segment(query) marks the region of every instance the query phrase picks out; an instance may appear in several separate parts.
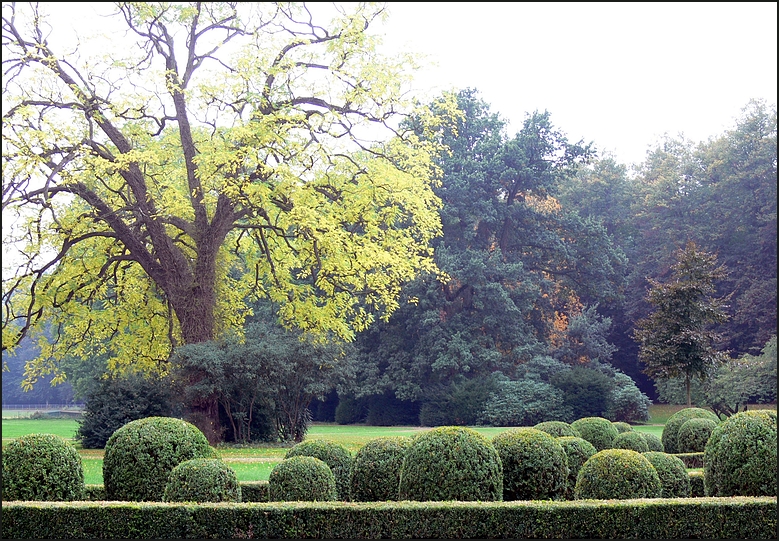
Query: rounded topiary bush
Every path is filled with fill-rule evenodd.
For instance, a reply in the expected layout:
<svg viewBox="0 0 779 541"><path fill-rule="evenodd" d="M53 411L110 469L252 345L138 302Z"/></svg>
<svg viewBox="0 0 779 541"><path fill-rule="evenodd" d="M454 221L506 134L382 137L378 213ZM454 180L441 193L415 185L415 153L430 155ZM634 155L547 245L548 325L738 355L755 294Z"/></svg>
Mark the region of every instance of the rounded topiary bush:
<svg viewBox="0 0 779 541"><path fill-rule="evenodd" d="M564 499L566 490L569 470L566 455L563 447L552 435L534 428L525 427L506 430L495 435L492 442L500 457L503 468L503 497L504 501L525 500Z"/></svg>
<svg viewBox="0 0 779 541"><path fill-rule="evenodd" d="M689 497L691 492L690 476L684 464L680 458L666 453L649 451L643 454L655 468L661 483L661 492L660 497L667 498Z"/></svg>
<svg viewBox="0 0 779 541"><path fill-rule="evenodd" d="M677 440L678 433L681 427L689 420L695 418L706 418L718 423L719 421L718 417L712 412L702 408L692 407L682 409L670 416L663 429L661 439L666 453L681 453Z"/></svg>
<svg viewBox="0 0 779 541"><path fill-rule="evenodd" d="M612 443L612 448L619 449L629 449L640 453L647 452L650 450L646 440L638 431L631 431L629 432L625 432L619 433Z"/></svg>
<svg viewBox="0 0 779 541"><path fill-rule="evenodd" d="M576 430L568 423L561 421L544 421L533 426L533 428L543 431L554 437L572 436L573 437L581 437L580 433Z"/></svg>
<svg viewBox="0 0 779 541"><path fill-rule="evenodd" d="M614 440L617 436L619 432L617 430L609 420L601 417L585 417L572 422L571 426L580 433L582 438L588 441L599 451L611 448Z"/></svg>
<svg viewBox="0 0 779 541"><path fill-rule="evenodd" d="M84 499L84 477L81 458L74 446L63 438L52 434L35 433L22 436L9 442L2 450L2 501L22 500L27 501L68 501Z"/></svg>
<svg viewBox="0 0 779 541"><path fill-rule="evenodd" d="M705 447L704 454L704 485L706 496L777 496L777 416L775 411L765 410L754 410L735 414L718 425L713 431Z"/></svg>
<svg viewBox="0 0 779 541"><path fill-rule="evenodd" d="M163 494L163 501L170 502L241 502L241 490L235 471L220 459L210 458L199 458L185 461L177 465L171 472Z"/></svg>
<svg viewBox="0 0 779 541"><path fill-rule="evenodd" d="M414 438L406 451L401 469L399 488L399 500L433 501L459 500L464 501L501 501L503 494L503 470L501 460L496 450L486 437L467 427L447 426L435 428L420 434Z"/></svg>
<svg viewBox="0 0 779 541"><path fill-rule="evenodd" d="M652 433L644 432L637 432L643 437L647 444L649 451L664 452L665 450L661 438L656 435Z"/></svg>
<svg viewBox="0 0 779 541"><path fill-rule="evenodd" d="M556 438L563 448L566 454L566 460L569 471L566 485L565 498L571 501L574 497L574 490L579 472L583 464L593 455L597 452L594 446L589 442L579 437L563 436Z"/></svg>
<svg viewBox="0 0 779 541"><path fill-rule="evenodd" d="M705 418L694 418L685 422L679 430L676 438L678 451L680 453L695 453L704 452L705 446L712 432L717 425L715 421Z"/></svg>
<svg viewBox="0 0 779 541"><path fill-rule="evenodd" d="M633 431L633 428L629 423L621 421L614 421L613 420L612 425L617 429L618 433L622 433L629 432Z"/></svg>
<svg viewBox="0 0 779 541"><path fill-rule="evenodd" d="M662 487L657 471L648 459L638 452L624 449L607 449L598 452L587 460L580 470L574 492L575 499L614 499L655 498L660 496Z"/></svg>
<svg viewBox="0 0 779 541"><path fill-rule="evenodd" d="M198 428L184 420L168 417L150 417L129 422L114 432L106 444L103 463L104 488L107 500L138 501L162 501L163 496L170 472L182 462L196 458L215 458L215 451L210 447L206 438Z"/></svg>
<svg viewBox="0 0 779 541"><path fill-rule="evenodd" d="M370 440L358 450L354 458L350 478L351 497L352 501L378 501L397 500L401 469L405 451L411 443L411 438L399 436L400 437L381 437Z"/></svg>
<svg viewBox="0 0 779 541"><path fill-rule="evenodd" d="M274 467L269 477L269 501L333 501L338 499L335 476L330 468L324 461L311 456L299 455L285 459Z"/></svg>
<svg viewBox="0 0 779 541"><path fill-rule="evenodd" d="M320 459L329 466L335 478L336 486L336 499L345 501L349 499L349 479L352 466L353 458L350 452L343 446L337 443L329 441L316 439L301 442L289 449L284 458L291 458L297 456L308 456Z"/></svg>

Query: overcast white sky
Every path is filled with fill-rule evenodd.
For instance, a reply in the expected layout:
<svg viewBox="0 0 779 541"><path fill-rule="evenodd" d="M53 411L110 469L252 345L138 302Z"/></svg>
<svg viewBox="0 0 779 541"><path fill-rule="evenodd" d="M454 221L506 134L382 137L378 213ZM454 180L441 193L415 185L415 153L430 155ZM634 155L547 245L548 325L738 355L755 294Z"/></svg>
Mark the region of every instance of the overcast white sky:
<svg viewBox="0 0 779 541"><path fill-rule="evenodd" d="M777 102L777 3L501 3L450 2L424 3L389 2L391 15L384 27L386 44L428 54L438 65L418 74L415 85L421 90L475 87L492 109L510 122L510 134L517 132L526 112L546 109L551 113L553 123L572 139L594 141L600 149L613 152L619 161L628 164L643 161L647 150L664 132L674 136L681 132L692 141L703 141L728 129L750 98L764 98L770 105Z"/></svg>

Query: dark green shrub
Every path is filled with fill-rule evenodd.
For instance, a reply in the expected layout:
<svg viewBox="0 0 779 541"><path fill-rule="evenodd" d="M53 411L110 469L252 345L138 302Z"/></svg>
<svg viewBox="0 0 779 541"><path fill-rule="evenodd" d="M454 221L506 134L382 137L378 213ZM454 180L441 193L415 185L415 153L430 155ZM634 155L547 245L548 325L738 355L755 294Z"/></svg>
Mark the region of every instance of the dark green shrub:
<svg viewBox="0 0 779 541"><path fill-rule="evenodd" d="M678 445L677 440L678 433L683 424L689 420L695 418L706 418L718 423L720 421L715 414L708 410L701 408L694 407L692 408L684 408L671 415L664 426L661 438L665 451L672 454L681 452Z"/></svg>
<svg viewBox="0 0 779 541"><path fill-rule="evenodd" d="M404 454L411 443L411 438L405 437L380 437L368 441L357 452L353 461L350 478L351 497L352 501L378 501L397 500L401 470Z"/></svg>
<svg viewBox="0 0 779 541"><path fill-rule="evenodd" d="M297 444L288 450L284 458L290 458L296 456L308 456L318 458L328 465L334 475L336 484L336 499L347 501L349 498L349 479L353 461L351 453L343 446L337 443L329 441L316 439L305 441Z"/></svg>
<svg viewBox="0 0 779 541"><path fill-rule="evenodd" d="M493 438L492 443L499 455L503 466L503 501L524 500L533 500L564 499L569 471L566 454L561 444L552 436L538 429L526 427L507 430L499 433Z"/></svg>
<svg viewBox="0 0 779 541"><path fill-rule="evenodd" d="M657 472L661 485L661 492L660 497L666 498L689 497L691 491L690 476L683 462L677 457L666 453L649 451L642 454L647 458L654 467Z"/></svg>
<svg viewBox="0 0 779 541"><path fill-rule="evenodd" d="M640 391L633 379L623 373L617 372L614 376L615 388L611 391L609 408L604 416L613 421L632 422L649 420L649 408L651 401L647 395Z"/></svg>
<svg viewBox="0 0 779 541"><path fill-rule="evenodd" d="M360 423L366 420L367 412L367 398L363 397L358 399L351 395L345 394L340 396L334 414L335 422L343 425Z"/></svg>
<svg viewBox="0 0 779 541"><path fill-rule="evenodd" d="M220 459L210 458L199 458L185 461L177 465L171 472L163 494L163 501L170 502L241 502L241 491L235 471Z"/></svg>
<svg viewBox="0 0 779 541"><path fill-rule="evenodd" d="M215 458L214 452L203 433L192 424L182 420L169 417L151 417L130 422L115 431L106 444L103 465L103 477L107 500L142 501L161 501L170 472L180 463L195 458Z"/></svg>
<svg viewBox="0 0 779 541"><path fill-rule="evenodd" d="M401 476L399 486L399 500L436 501L456 500L465 501L501 501L503 493L503 471L500 457L488 439L474 430L466 427L437 427L416 436L406 451L401 469Z"/></svg>
<svg viewBox="0 0 779 541"><path fill-rule="evenodd" d="M612 421L612 425L617 429L618 433L622 433L629 432L633 431L633 427L629 424L627 422L617 421Z"/></svg>
<svg viewBox="0 0 779 541"><path fill-rule="evenodd" d="M491 394L479 416L479 421L492 426L531 426L544 421L552 420L567 421L572 418L571 409L565 405L565 398L562 391L543 381L530 380L510 381L506 379L498 382L496 390Z"/></svg>
<svg viewBox="0 0 779 541"><path fill-rule="evenodd" d="M582 438L590 442L598 451L611 448L614 440L618 434L617 430L608 419L600 417L585 417L575 421L570 425L580 433Z"/></svg>
<svg viewBox="0 0 779 541"><path fill-rule="evenodd" d="M490 396L496 391L498 383L495 377L480 377L471 379L464 379L446 386L441 386L426 393L426 399L419 411L418 422L423 426L473 425L479 422L479 415Z"/></svg>
<svg viewBox="0 0 779 541"><path fill-rule="evenodd" d="M723 497L736 496L777 496L777 416L775 411L767 410L755 410L738 413L725 420L714 429L705 447L704 456L704 481L706 495Z"/></svg>
<svg viewBox="0 0 779 541"><path fill-rule="evenodd" d="M545 421L535 425L533 428L544 431L554 437L570 436L577 437L581 437L580 433L576 430L572 428L570 424L562 421Z"/></svg>
<svg viewBox="0 0 779 541"><path fill-rule="evenodd" d="M594 446L589 442L579 437L567 436L562 436L557 438L557 440L563 448L566 454L566 460L569 471L566 486L565 497L568 501L574 499L574 490L579 472L583 464L593 455L597 452Z"/></svg>
<svg viewBox="0 0 779 541"><path fill-rule="evenodd" d="M662 486L657 472L649 460L640 453L631 450L621 449L605 449L590 457L580 470L574 492L575 499L616 499L655 498L660 496Z"/></svg>
<svg viewBox="0 0 779 541"><path fill-rule="evenodd" d="M679 453L689 453L704 452L705 446L712 432L718 424L710 419L700 418L694 418L685 422L680 428L676 439Z"/></svg>
<svg viewBox="0 0 779 541"><path fill-rule="evenodd" d="M645 438L637 431L632 431L630 432L624 432L617 435L613 441L612 448L619 449L629 449L641 453L650 451Z"/></svg>
<svg viewBox="0 0 779 541"><path fill-rule="evenodd" d="M366 423L371 426L400 426L417 425L419 420L420 410L418 402L407 401L398 399L392 391L385 391L384 393L368 397L368 407Z"/></svg>
<svg viewBox="0 0 779 541"><path fill-rule="evenodd" d="M599 370L577 366L577 367L554 374L550 379L550 383L562 393L564 404L570 408L574 419L585 417L601 417L606 415L611 405L611 394L615 387L615 383L613 379Z"/></svg>
<svg viewBox="0 0 779 541"><path fill-rule="evenodd" d="M70 501L83 499L85 487L81 457L73 445L61 437L51 434L35 433L22 436L10 442L2 448L2 501L22 500L27 501Z"/></svg>
<svg viewBox="0 0 779 541"><path fill-rule="evenodd" d="M652 433L644 432L638 432L643 437L647 444L650 451L664 452L664 447L661 438Z"/></svg>
<svg viewBox="0 0 779 541"><path fill-rule="evenodd" d="M274 467L269 477L269 501L333 501L338 499L335 476L329 466L320 459L310 456L299 455L287 458Z"/></svg>

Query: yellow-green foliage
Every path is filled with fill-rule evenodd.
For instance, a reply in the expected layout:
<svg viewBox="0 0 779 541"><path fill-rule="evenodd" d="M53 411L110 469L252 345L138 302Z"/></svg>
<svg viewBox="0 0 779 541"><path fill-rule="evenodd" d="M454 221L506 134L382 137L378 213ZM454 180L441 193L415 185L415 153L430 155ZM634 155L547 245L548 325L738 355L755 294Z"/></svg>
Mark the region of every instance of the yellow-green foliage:
<svg viewBox="0 0 779 541"><path fill-rule="evenodd" d="M607 449L598 452L587 460L580 470L574 492L575 499L617 499L650 498L660 497L662 486L657 472L648 459L638 452L624 449Z"/></svg>
<svg viewBox="0 0 779 541"><path fill-rule="evenodd" d="M647 458L654 467L658 474L661 484L661 493L660 497L666 498L689 497L691 492L690 477L686 467L682 461L677 457L666 453L649 451L651 452L644 452L643 456Z"/></svg>
<svg viewBox="0 0 779 541"><path fill-rule="evenodd" d="M618 449L630 449L642 453L650 450L646 440L642 435L642 434L636 431L630 431L628 432L622 432L617 435L612 443L612 447Z"/></svg>
<svg viewBox="0 0 779 541"><path fill-rule="evenodd" d="M579 437L571 436L561 436L556 439L562 446L566 454L566 460L569 471L566 487L565 495L566 499L570 500L574 499L574 491L579 472L583 464L593 455L597 452L594 446L586 440Z"/></svg>
<svg viewBox="0 0 779 541"><path fill-rule="evenodd" d="M534 428L543 431L555 437L570 436L577 437L581 437L580 433L576 430L572 428L570 424L562 421L545 421L534 425Z"/></svg>
<svg viewBox="0 0 779 541"><path fill-rule="evenodd" d="M308 456L318 458L328 465L334 476L335 480L337 493L336 492L337 499L348 500L350 491L349 477L352 468L353 458L350 452L343 446L337 443L329 441L317 439L303 441L294 446L286 453L285 458L289 458L297 456Z"/></svg>
<svg viewBox="0 0 779 541"><path fill-rule="evenodd" d="M665 452L674 454L682 452L679 447L677 438L680 428L689 420L695 418L702 418L709 419L715 422L719 422L718 417L711 411L701 408L694 407L692 408L684 408L671 415L664 426L661 439L664 446Z"/></svg>
<svg viewBox="0 0 779 541"><path fill-rule="evenodd" d="M329 466L321 460L312 456L299 455L285 459L274 467L269 477L269 501L332 501L338 499L336 480Z"/></svg>
<svg viewBox="0 0 779 541"><path fill-rule="evenodd" d="M705 446L712 432L717 425L714 420L703 418L692 418L685 422L681 427L677 435L677 447L679 453L693 453L704 452Z"/></svg>
<svg viewBox="0 0 779 541"><path fill-rule="evenodd" d="M582 438L590 442L598 451L611 448L614 440L619 433L616 427L607 419L600 417L586 417L578 419L571 424L572 428L579 432Z"/></svg>
<svg viewBox="0 0 779 541"><path fill-rule="evenodd" d="M172 502L182 502L186 501L201 502L241 502L241 489L235 471L220 459L208 458L199 458L185 461L177 465L171 472L163 494L163 501Z"/></svg>
<svg viewBox="0 0 779 541"><path fill-rule="evenodd" d="M378 501L397 500L399 487L400 473L405 452L412 440L408 437L398 436L377 438L367 441L358 451L354 458L350 477L352 501Z"/></svg>

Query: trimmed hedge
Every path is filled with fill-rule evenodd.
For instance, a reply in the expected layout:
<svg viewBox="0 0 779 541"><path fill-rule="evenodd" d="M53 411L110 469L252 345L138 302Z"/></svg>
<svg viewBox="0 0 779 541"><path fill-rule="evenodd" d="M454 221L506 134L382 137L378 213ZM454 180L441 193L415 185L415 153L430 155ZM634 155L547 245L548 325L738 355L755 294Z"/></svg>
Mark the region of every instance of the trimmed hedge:
<svg viewBox="0 0 779 541"><path fill-rule="evenodd" d="M241 491L235 471L220 459L201 458L188 460L177 465L171 472L163 496L163 501L170 502L241 502Z"/></svg>
<svg viewBox="0 0 779 541"><path fill-rule="evenodd" d="M2 450L2 501L16 500L35 501L63 501L80 500L84 498L85 487L82 460L76 448L62 437L52 434L35 433L22 436L9 442Z"/></svg>
<svg viewBox="0 0 779 541"><path fill-rule="evenodd" d="M677 447L680 453L693 453L704 452L706 443L717 424L710 419L702 418L694 418L685 422L681 427L677 435Z"/></svg>
<svg viewBox="0 0 779 541"><path fill-rule="evenodd" d="M663 444L661 438L651 433L646 432L642 432L636 431L643 437L647 444L649 451L665 452Z"/></svg>
<svg viewBox="0 0 779 541"><path fill-rule="evenodd" d="M285 459L297 456L308 456L317 458L329 466L335 478L336 486L336 499L345 501L349 500L349 491L350 493L349 481L353 458L348 449L340 444L330 441L318 439L313 439L301 442L295 445L286 452Z"/></svg>
<svg viewBox="0 0 779 541"><path fill-rule="evenodd" d="M617 430L609 420L602 417L585 417L572 422L571 426L580 433L582 438L588 441L599 451L611 448L614 440L617 436L619 432Z"/></svg>
<svg viewBox="0 0 779 541"><path fill-rule="evenodd" d="M576 430L572 428L570 424L562 421L544 421L533 426L533 428L543 431L554 437L563 437L568 436L581 438L581 434Z"/></svg>
<svg viewBox="0 0 779 541"><path fill-rule="evenodd" d="M335 477L327 464L316 457L300 455L287 458L274 467L269 477L268 497L270 501L333 501L337 499L337 493Z"/></svg>
<svg viewBox="0 0 779 541"><path fill-rule="evenodd" d="M633 431L633 428L629 423L621 421L612 421L613 426L617 429L618 433L622 433L629 432Z"/></svg>
<svg viewBox="0 0 779 541"><path fill-rule="evenodd" d="M612 499L655 498L660 496L661 490L661 483L657 472L649 460L640 453L634 451L622 449L606 449L597 453L588 459L582 467L578 475L574 493L575 499Z"/></svg>
<svg viewBox="0 0 779 541"><path fill-rule="evenodd" d="M594 446L586 440L578 437L563 436L556 439L562 446L566 454L567 462L569 473L566 486L565 498L569 500L574 500L574 491L579 471L584 463L593 455L597 452Z"/></svg>
<svg viewBox="0 0 779 541"><path fill-rule="evenodd" d="M691 489L690 486L690 477L684 464L680 459L667 453L650 451L643 454L655 468L661 483L661 492L660 497L665 498L689 497Z"/></svg>
<svg viewBox="0 0 779 541"><path fill-rule="evenodd" d="M3 504L2 537L14 539L35 538L149 539L156 538L192 539L267 538L450 538L515 538L610 539L619 538L667 539L707 538L712 539L755 539L776 538L777 516L777 499L773 497L753 498L726 498L672 499L605 501L483 502L378 502L366 503L316 502L248 504L206 503L202 504L135 502L11 502Z"/></svg>
<svg viewBox="0 0 779 541"><path fill-rule="evenodd" d="M690 471L688 472L690 484L690 497L697 498L701 497L705 497L704 478L704 472L700 471Z"/></svg>
<svg viewBox="0 0 779 541"><path fill-rule="evenodd" d="M400 473L405 452L411 443L411 438L400 436L395 437L380 437L367 441L358 451L354 458L350 477L351 501L376 501L397 500L400 480Z"/></svg>
<svg viewBox="0 0 779 541"><path fill-rule="evenodd" d="M399 500L439 501L454 500L465 501L500 501L503 496L503 467L497 451L486 437L470 428L455 426L433 428L414 437L404 456L399 485Z"/></svg>
<svg viewBox="0 0 779 541"><path fill-rule="evenodd" d="M630 431L628 432L622 432L617 435L612 444L612 448L621 449L627 449L642 453L650 451L646 440L642 435L642 434L636 431Z"/></svg>
<svg viewBox="0 0 779 541"><path fill-rule="evenodd" d="M684 423L693 418L706 418L718 423L719 419L712 411L701 408L692 407L682 409L671 415L664 426L661 439L664 446L665 452L672 454L680 453L677 437L680 429Z"/></svg>

